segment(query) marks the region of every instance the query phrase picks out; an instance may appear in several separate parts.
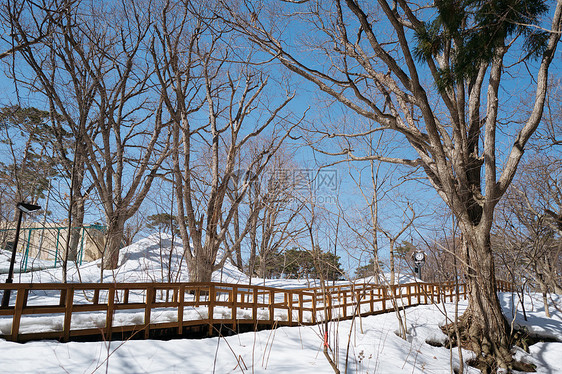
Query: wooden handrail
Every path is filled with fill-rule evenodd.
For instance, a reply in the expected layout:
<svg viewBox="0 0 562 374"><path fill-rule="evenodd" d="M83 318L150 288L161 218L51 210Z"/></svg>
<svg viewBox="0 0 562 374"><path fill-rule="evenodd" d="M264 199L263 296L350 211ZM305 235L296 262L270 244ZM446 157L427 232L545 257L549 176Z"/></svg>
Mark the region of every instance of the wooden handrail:
<svg viewBox="0 0 562 374"><path fill-rule="evenodd" d="M12 290L16 297L13 306L0 309L0 337L14 341L25 341L35 339L54 338L66 341L83 335L99 335L109 340L115 332L142 332L142 337L148 338L152 329L171 329L181 336L186 327L195 325L208 326L208 334L212 335L216 324L231 326L234 331L241 324L255 325L286 326L313 324L329 320L351 319L357 313L363 316L393 310L395 306L402 307L433 303L467 297L467 288L465 284L445 283L411 283L389 286L364 283L295 289L280 289L266 286L222 283L186 283L22 283L0 284L0 290ZM62 328L54 331L25 332L26 319L33 319L37 315L48 315L50 320L60 320ZM78 324L80 313L92 313L98 317L105 313L105 320L92 326ZM513 291L513 284L500 280L497 284L498 291ZM115 317L137 311L119 324ZM37 294L45 294L53 303L45 303L45 297ZM168 313L166 318L161 318L162 314L172 309L173 313ZM36 298L42 298L41 304L35 305ZM8 333L7 322L11 322ZM73 316L77 323L73 324ZM397 302L387 302L393 299Z"/></svg>

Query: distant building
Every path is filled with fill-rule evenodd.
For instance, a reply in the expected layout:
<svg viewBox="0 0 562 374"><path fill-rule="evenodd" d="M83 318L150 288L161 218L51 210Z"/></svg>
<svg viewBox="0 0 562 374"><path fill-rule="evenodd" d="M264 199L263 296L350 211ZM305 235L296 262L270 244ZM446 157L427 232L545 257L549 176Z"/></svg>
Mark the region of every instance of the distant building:
<svg viewBox="0 0 562 374"><path fill-rule="evenodd" d="M26 262L22 265L24 272L29 258L54 261L56 267L65 257L66 244L68 235L68 226L61 226L60 224L52 223L24 222L22 224L17 251L23 256L22 262ZM99 225L90 225L86 226L73 228L74 233L79 235L76 249L77 253L76 260L79 263L91 261L101 258L104 246L104 238L105 226ZM16 222L5 222L0 224L0 249L12 251L11 250L15 237Z"/></svg>

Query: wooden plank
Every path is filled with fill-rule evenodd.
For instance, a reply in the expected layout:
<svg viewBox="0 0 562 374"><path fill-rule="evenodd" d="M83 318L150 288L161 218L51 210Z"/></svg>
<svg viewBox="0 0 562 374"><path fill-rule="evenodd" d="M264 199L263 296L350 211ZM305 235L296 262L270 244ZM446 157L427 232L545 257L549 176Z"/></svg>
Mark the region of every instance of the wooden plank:
<svg viewBox="0 0 562 374"><path fill-rule="evenodd" d="M125 304L115 303L114 306L114 311L123 310L141 309L145 309L146 305L146 303L142 302L138 302L140 303L133 303ZM162 305L158 304L158 307L162 307ZM176 306L174 305L166 305L169 306Z"/></svg>
<svg viewBox="0 0 562 374"><path fill-rule="evenodd" d="M54 314L58 313L62 314L66 311L64 306L58 306L46 305L44 306L32 306L24 307L23 310L23 314ZM9 313L10 315L13 313Z"/></svg>

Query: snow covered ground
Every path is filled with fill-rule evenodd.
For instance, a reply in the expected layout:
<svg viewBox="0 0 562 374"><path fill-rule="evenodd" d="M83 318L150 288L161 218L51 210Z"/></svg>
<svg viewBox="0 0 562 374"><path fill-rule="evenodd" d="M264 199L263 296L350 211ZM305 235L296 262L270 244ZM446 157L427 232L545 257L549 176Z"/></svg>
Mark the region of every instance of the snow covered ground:
<svg viewBox="0 0 562 374"><path fill-rule="evenodd" d="M30 256L27 260L27 266L25 266L25 260L21 253L17 252L15 261L14 272L15 274L26 271L38 270L52 268L55 266L55 262L48 260L43 260L36 258ZM7 274L9 270L9 266L12 252L5 250L0 249L0 274Z"/></svg>
<svg viewBox="0 0 562 374"><path fill-rule="evenodd" d="M19 344L0 339L0 373L213 373L329 373L334 371L323 354L324 326L308 326L247 333L226 337L195 340L186 339L166 341L145 340L120 342L60 343L54 341L42 341ZM458 351L429 345L427 341L440 342L446 337L438 328L454 315L454 304L426 305L407 309L408 340L403 340L396 335L398 324L396 316L392 313L329 324L328 328L331 353L343 373L347 367L349 373L450 373L451 366L458 367ZM123 265L115 271L103 274L105 281L129 282L167 280L170 274L175 281L187 281L185 262L180 270L176 265L169 274L167 267L160 267L161 260L172 254L172 263L177 264L181 258L182 249L178 242L171 251L169 238L162 240L151 236L123 250ZM562 340L562 313L558 310L551 310L552 318L546 317L539 298L525 298L528 321L524 321L520 308L512 313L512 294L503 293L500 298L507 318L515 317L516 324L526 325L529 331ZM562 373L562 343L546 342L532 345L530 355L519 349L517 356L536 365L538 373ZM89 263L69 271L71 281L100 282L100 269L96 263ZM60 281L60 269L48 269L16 276L15 282L45 282ZM229 264L223 271L214 274L214 281L248 283L249 279ZM263 280L253 279L251 283L290 288L308 286L310 282L291 280ZM562 295L553 299L562 308ZM466 307L466 302L459 302L460 314ZM470 358L471 352L463 351L464 361ZM467 372L478 373L476 369L469 368Z"/></svg>
<svg viewBox="0 0 562 374"><path fill-rule="evenodd" d="M181 241L177 236L173 242L169 235L152 235L120 250L120 266L112 271L103 271L103 282L188 282L188 274ZM102 277L100 269L101 260L96 260L77 267L73 264L69 264L67 282L99 282ZM54 268L51 263L37 262L45 270L18 274L14 275L14 282L42 282L60 282L62 278L62 267ZM249 278L228 261L223 269L214 273L212 281L216 282L249 284ZM297 288L316 286L315 281L303 279L284 280L253 278L252 284L274 287ZM0 251L0 269L9 269L9 256L7 251ZM15 268L19 268L22 259L19 252L16 257L16 264Z"/></svg>

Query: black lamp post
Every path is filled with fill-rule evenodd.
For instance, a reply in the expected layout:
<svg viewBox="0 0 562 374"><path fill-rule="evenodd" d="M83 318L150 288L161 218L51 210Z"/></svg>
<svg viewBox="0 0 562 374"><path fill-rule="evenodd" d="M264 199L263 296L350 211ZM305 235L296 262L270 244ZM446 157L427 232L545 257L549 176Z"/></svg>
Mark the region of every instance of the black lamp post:
<svg viewBox="0 0 562 374"><path fill-rule="evenodd" d="M424 264L425 264L426 256L424 252L420 250L416 250L412 255L413 260L416 266L415 267L415 272L418 276L421 281L422 279L421 271Z"/></svg>
<svg viewBox="0 0 562 374"><path fill-rule="evenodd" d="M20 202L16 206L19 211L19 215L18 220L15 239L12 248L12 252L7 280L6 281L7 284L13 283L13 275L15 260L15 258L19 237L23 212L28 213L41 209L41 206ZM9 302L11 290L6 288L3 295L1 307L3 308L9 306Z"/></svg>

